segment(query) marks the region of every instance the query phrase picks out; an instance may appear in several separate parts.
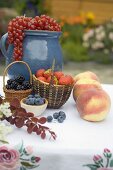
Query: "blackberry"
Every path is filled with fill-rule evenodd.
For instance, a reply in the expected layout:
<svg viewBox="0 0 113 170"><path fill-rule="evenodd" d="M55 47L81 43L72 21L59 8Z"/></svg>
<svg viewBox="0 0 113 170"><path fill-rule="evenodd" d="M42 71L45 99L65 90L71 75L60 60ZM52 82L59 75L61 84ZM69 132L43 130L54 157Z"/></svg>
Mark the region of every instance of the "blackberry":
<svg viewBox="0 0 113 170"><path fill-rule="evenodd" d="M25 80L24 76L20 75L16 77L15 80L17 82L20 84L22 84Z"/></svg>
<svg viewBox="0 0 113 170"><path fill-rule="evenodd" d="M11 86L7 84L6 87L6 89L11 89Z"/></svg>
<svg viewBox="0 0 113 170"><path fill-rule="evenodd" d="M22 84L21 86L21 90L24 90L24 86Z"/></svg>
<svg viewBox="0 0 113 170"><path fill-rule="evenodd" d="M14 80L15 79L9 79L8 81L7 79L7 84L10 85L11 85Z"/></svg>
<svg viewBox="0 0 113 170"><path fill-rule="evenodd" d="M17 88L18 84L16 81L13 81L10 86L13 87L11 88L15 90Z"/></svg>
<svg viewBox="0 0 113 170"><path fill-rule="evenodd" d="M24 86L24 90L30 89L32 87L30 83L28 81L24 81L22 85Z"/></svg>
<svg viewBox="0 0 113 170"><path fill-rule="evenodd" d="M18 85L15 90L22 90L22 86L20 85Z"/></svg>

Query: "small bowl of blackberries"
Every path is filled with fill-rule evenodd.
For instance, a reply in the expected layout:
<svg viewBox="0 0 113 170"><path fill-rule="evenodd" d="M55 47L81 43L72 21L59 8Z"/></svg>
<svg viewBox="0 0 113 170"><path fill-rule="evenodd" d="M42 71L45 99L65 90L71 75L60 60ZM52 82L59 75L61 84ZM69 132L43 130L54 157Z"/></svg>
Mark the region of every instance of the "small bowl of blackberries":
<svg viewBox="0 0 113 170"><path fill-rule="evenodd" d="M45 109L46 110L48 103L48 102L44 97L43 99L40 95L36 94L32 94L27 97L22 99L21 102L21 108L22 106L25 110L26 109L27 112L31 112L34 113L35 116L40 116L43 112L44 114Z"/></svg>

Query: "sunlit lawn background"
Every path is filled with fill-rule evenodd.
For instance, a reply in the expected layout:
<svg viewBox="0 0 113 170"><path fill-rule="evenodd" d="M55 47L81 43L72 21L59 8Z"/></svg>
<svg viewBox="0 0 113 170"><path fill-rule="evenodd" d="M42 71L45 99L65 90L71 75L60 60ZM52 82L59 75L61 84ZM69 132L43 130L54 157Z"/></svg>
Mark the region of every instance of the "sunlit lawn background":
<svg viewBox="0 0 113 170"><path fill-rule="evenodd" d="M64 72L74 75L81 72L88 70L95 72L99 76L102 83L113 83L113 68L112 70L113 62L113 18L112 20L113 14L113 1L109 0L103 0L99 1L91 0L93 1L85 0L86 1L78 0L69 0L71 1L63 0L59 0L61 1L55 0L50 1L48 0L17 0L19 1L11 0L0 0L0 36L7 32L7 25L10 19L11 19L18 15L22 15L26 14L26 16L32 16L39 15L44 13L53 17L57 19L57 21L61 24L62 28L62 35L60 39L60 43L62 47L64 63ZM5 60L1 54L0 56L0 75L2 75L5 67ZM101 10L97 9L101 6Z"/></svg>

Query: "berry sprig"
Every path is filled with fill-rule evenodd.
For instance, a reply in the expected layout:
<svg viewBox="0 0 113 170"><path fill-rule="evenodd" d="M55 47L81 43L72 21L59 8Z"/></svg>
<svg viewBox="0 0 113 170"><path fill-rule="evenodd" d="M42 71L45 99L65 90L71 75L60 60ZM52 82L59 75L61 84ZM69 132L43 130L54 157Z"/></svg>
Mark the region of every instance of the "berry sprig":
<svg viewBox="0 0 113 170"><path fill-rule="evenodd" d="M23 40L25 35L24 30L40 30L57 31L61 31L61 27L60 26L56 21L56 20L50 17L45 15L41 15L40 17L38 16L34 17L36 18L21 16L17 17L11 20L8 25L8 40L9 44L13 44L14 45L13 58L16 61L22 60L23 50Z"/></svg>
<svg viewBox="0 0 113 170"><path fill-rule="evenodd" d="M33 113L29 112L25 112L27 111L25 109L21 107L19 100L16 98L14 98L10 104L10 109L12 113L12 115L8 117L4 117L4 119L8 121L11 125L15 125L17 128L21 128L21 127L25 126L27 127L27 131L30 135L33 131L34 132L38 135L40 135L42 139L45 139L46 137L46 132L49 132L51 136L55 141L56 137L56 134L47 127L42 125L42 124L46 123L47 119L44 117L39 118L35 117Z"/></svg>

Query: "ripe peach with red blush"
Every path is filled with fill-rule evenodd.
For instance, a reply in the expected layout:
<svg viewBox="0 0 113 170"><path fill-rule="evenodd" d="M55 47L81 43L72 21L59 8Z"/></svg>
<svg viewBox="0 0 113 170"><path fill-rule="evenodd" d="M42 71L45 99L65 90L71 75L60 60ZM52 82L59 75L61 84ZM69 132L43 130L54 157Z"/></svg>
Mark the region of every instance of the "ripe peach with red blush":
<svg viewBox="0 0 113 170"><path fill-rule="evenodd" d="M76 102L77 97L86 90L90 88L94 88L101 89L102 88L100 83L97 81L96 80L87 78L88 79L85 78L81 78L83 79L79 79L75 84L73 90L73 97Z"/></svg>
<svg viewBox="0 0 113 170"><path fill-rule="evenodd" d="M98 76L94 73L90 71L86 71L81 73L80 73L75 76L74 78L75 84L78 80L83 79L87 78L86 79L88 78L93 79L99 81L99 80Z"/></svg>
<svg viewBox="0 0 113 170"><path fill-rule="evenodd" d="M93 121L93 122L97 121L101 121L105 119L110 110L111 102L109 95L102 89L101 89L91 88L93 89L89 89L85 91L81 94L78 97L76 101L76 105L77 109L80 114L80 116L84 119L88 121Z"/></svg>

